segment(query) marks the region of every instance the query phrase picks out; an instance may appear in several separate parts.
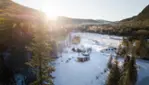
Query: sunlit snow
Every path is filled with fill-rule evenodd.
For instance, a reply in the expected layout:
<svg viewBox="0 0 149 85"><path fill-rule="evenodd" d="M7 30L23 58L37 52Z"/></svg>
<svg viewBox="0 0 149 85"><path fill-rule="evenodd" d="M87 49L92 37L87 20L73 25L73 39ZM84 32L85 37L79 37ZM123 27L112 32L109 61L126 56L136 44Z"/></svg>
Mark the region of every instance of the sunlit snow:
<svg viewBox="0 0 149 85"><path fill-rule="evenodd" d="M56 71L52 75L56 77L54 80L55 85L104 85L107 77L108 72L107 69L107 64L109 57L112 53L113 57L115 54L115 52L111 50L103 50L112 47L117 48L120 43L122 38L121 37L105 35L98 34L92 33L71 33L65 41L65 47L63 50L62 54L60 54L59 58L55 61L55 65ZM139 73L138 80L138 85L146 85L142 83L143 82L149 83L149 62L144 60L137 60L137 64L139 65L140 69L138 69L138 75ZM85 62L77 62L77 57L84 56L82 55L72 51L73 46L74 47L78 48L82 48L81 46L85 47L83 48L88 48L88 47L92 48L92 51L90 55L90 60ZM80 36L81 37L81 41L80 44L76 45L72 45L70 39L72 39L74 35ZM119 61L123 61L121 57L119 60ZM147 85L149 84L145 84Z"/></svg>

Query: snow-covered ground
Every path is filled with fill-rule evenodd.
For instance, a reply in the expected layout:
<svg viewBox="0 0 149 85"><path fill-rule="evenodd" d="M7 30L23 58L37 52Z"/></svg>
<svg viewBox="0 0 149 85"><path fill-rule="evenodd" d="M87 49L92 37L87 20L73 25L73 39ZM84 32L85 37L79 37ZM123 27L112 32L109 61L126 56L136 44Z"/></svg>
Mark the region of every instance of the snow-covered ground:
<svg viewBox="0 0 149 85"><path fill-rule="evenodd" d="M65 40L65 44L69 45L68 46L64 48L60 58L58 58L55 62L55 66L56 70L53 74L53 76L57 77L54 80L55 85L104 85L105 82L107 77L108 72L107 69L107 64L110 54L115 55L115 52L111 50L109 50L106 48L112 47L117 48L122 38L121 37L104 35L92 33L70 33L72 34ZM138 69L138 80L137 85L149 85L149 61L141 60L137 60L137 63L140 67L140 69ZM83 62L77 62L77 57L82 56L82 55L72 51L73 46L74 47L79 48L88 48L88 47L92 48L92 51L90 55L90 60L82 63ZM74 35L80 36L81 37L81 41L79 45L72 45L70 41ZM119 59L119 61L123 61L123 59ZM145 84L143 83L146 82ZM70 37L71 36L71 39ZM106 49L108 50L105 50Z"/></svg>

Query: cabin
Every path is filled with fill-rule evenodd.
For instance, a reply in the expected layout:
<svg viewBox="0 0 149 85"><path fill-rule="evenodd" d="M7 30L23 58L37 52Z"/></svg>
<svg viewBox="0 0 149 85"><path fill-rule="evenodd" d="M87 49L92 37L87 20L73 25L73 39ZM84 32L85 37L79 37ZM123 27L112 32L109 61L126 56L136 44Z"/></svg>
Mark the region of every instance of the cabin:
<svg viewBox="0 0 149 85"><path fill-rule="evenodd" d="M90 58L89 56L84 56L86 57L78 57L77 60L79 62L85 62L91 59Z"/></svg>

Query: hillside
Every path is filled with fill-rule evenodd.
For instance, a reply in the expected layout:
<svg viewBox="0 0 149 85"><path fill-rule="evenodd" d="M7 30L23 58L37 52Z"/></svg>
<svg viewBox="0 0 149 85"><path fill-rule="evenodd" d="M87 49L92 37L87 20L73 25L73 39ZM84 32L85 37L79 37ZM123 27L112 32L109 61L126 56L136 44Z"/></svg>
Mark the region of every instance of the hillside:
<svg viewBox="0 0 149 85"><path fill-rule="evenodd" d="M106 33L116 35L131 36L137 36L135 35L139 36L143 36L147 37L149 34L149 15L148 17L149 13L149 5L147 6L139 13L137 14L139 15L135 15L129 18L124 19L118 22L114 25L108 26L110 27L105 26L104 30L98 29L98 32L102 33Z"/></svg>
<svg viewBox="0 0 149 85"><path fill-rule="evenodd" d="M72 18L60 16L57 18L57 23L64 24L74 24L81 25L79 24L86 25L95 25L108 24L112 23L112 22L104 20L100 20L88 19L74 18Z"/></svg>
<svg viewBox="0 0 149 85"><path fill-rule="evenodd" d="M149 5L145 7L138 15L128 18L124 19L119 22L120 25L132 28L149 28L149 15L148 17L149 13Z"/></svg>
<svg viewBox="0 0 149 85"><path fill-rule="evenodd" d="M0 85L10 85L7 83L10 83L10 79L14 78L14 76L16 72L23 73L23 75L28 75L28 66L24 63L28 60L28 56L27 51L25 47L29 44L31 43L34 32L34 30L35 30L43 26L44 24L45 19L44 18L44 13L41 12L18 4L10 0L0 0L0 72ZM30 80L32 79L29 79L34 77L31 75L26 78ZM7 56L4 54L8 54Z"/></svg>
<svg viewBox="0 0 149 85"><path fill-rule="evenodd" d="M148 14L149 16L149 5L147 5L138 15L130 17L131 18L127 18L120 21L121 22L134 21L141 21L139 20L144 21L149 19L149 18Z"/></svg>
<svg viewBox="0 0 149 85"><path fill-rule="evenodd" d="M29 31L28 28L29 30L29 25L28 27L27 23L39 23L43 22L44 15L43 13L33 9L23 6L11 1L12 0L1 0L0 3L0 36L4 38L1 38L0 43L1 44L2 44L6 41L7 42L13 37L9 35L13 33L13 31L16 32L17 30L17 32L21 31L19 32L23 31L21 32Z"/></svg>
<svg viewBox="0 0 149 85"><path fill-rule="evenodd" d="M148 20L149 18L149 5L145 7L142 11L142 12L139 13L137 17L135 17L135 20Z"/></svg>

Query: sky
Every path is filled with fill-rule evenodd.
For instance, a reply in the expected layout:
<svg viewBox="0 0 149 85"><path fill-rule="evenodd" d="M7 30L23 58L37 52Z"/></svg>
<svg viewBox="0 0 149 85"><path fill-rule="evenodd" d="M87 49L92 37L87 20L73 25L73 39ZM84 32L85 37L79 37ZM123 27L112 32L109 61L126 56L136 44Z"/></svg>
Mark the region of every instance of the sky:
<svg viewBox="0 0 149 85"><path fill-rule="evenodd" d="M44 12L51 18L56 18L56 16L65 16L75 18L93 19L102 19L112 21L116 21L121 20L125 18L131 17L138 14L139 13L149 4L149 0L12 0L20 4L36 9L40 10Z"/></svg>

